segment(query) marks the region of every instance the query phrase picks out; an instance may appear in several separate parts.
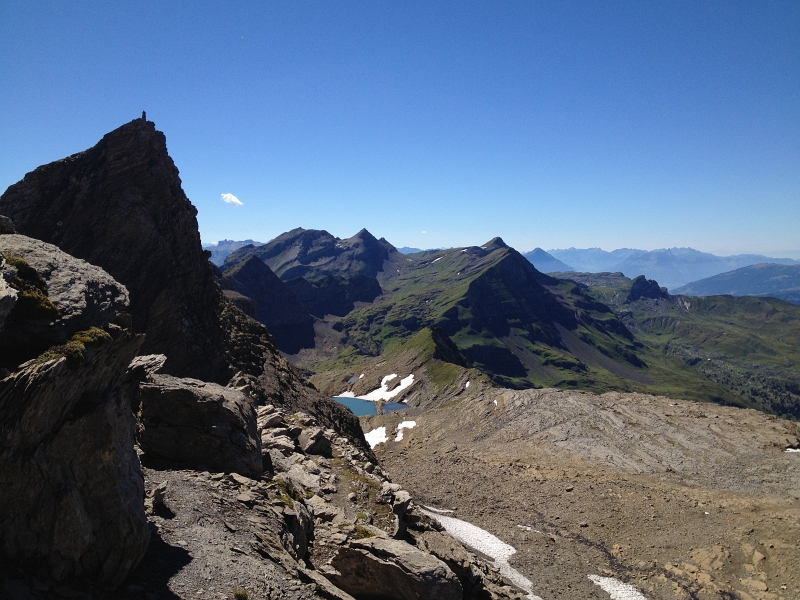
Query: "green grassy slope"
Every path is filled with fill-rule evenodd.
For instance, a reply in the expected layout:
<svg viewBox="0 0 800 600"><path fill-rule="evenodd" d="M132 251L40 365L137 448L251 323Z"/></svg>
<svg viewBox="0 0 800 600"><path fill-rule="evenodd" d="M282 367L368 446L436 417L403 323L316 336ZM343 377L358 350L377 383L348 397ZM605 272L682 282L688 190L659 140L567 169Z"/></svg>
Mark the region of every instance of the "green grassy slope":
<svg viewBox="0 0 800 600"><path fill-rule="evenodd" d="M514 387L562 385L616 390L628 380L649 382L645 363L639 359L632 335L610 309L572 283L559 281L540 273L521 255L497 238L481 247L429 252L410 256L412 262L406 271L384 285L384 295L371 305L354 310L341 320L349 341L363 354L376 355L389 351L426 327L441 327L454 341L463 355L475 366L503 385Z"/></svg>
<svg viewBox="0 0 800 600"><path fill-rule="evenodd" d="M651 377L657 382L650 388L655 392L750 406L782 415L800 418L800 307L778 299L728 296L645 298L629 301L632 281L618 274L563 274L587 286L587 292L612 307L642 345L638 353L649 364Z"/></svg>

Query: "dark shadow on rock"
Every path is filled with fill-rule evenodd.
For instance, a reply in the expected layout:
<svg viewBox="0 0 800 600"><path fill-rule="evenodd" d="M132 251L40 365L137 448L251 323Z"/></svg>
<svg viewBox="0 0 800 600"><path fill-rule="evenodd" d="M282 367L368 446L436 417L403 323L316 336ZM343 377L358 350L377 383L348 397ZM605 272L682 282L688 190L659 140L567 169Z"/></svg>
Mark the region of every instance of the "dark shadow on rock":
<svg viewBox="0 0 800 600"><path fill-rule="evenodd" d="M180 571L194 559L187 550L179 546L172 546L163 540L155 527L151 522L151 538L146 554L135 571L122 585L120 591L128 591L128 596L136 596L130 593L133 589L142 588L142 597L145 597L145 593L155 594L159 600L177 600L181 597L168 589L167 585L171 577Z"/></svg>

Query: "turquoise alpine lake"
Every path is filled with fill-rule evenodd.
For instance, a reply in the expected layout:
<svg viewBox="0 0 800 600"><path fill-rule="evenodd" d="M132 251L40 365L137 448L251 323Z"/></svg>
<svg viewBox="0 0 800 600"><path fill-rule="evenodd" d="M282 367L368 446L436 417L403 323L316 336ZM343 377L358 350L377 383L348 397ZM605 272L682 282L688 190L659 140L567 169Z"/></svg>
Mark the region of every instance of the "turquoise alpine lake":
<svg viewBox="0 0 800 600"><path fill-rule="evenodd" d="M357 416L362 416L377 415L377 403L370 401L357 398L345 397L333 397L332 399L348 407ZM382 407L383 413L392 412L409 408L405 403L384 403Z"/></svg>

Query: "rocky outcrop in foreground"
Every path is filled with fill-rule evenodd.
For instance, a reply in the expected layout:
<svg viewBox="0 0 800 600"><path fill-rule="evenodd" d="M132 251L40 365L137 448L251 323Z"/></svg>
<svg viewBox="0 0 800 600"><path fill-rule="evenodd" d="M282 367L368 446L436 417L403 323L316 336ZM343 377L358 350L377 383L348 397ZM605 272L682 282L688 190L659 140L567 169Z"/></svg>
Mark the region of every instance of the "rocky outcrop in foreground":
<svg viewBox="0 0 800 600"><path fill-rule="evenodd" d="M77 577L95 580L105 587L116 587L136 567L147 549L150 533L142 505L144 479L134 445L135 420L121 387L126 368L144 340L109 322L127 307L127 289L98 268L64 254L55 247L17 235L0 235L0 248L6 257L2 275L18 287L18 297L0 337L8 350L11 341L31 337L37 342L23 347L30 349L52 345L44 354L17 367L0 381L0 549L4 564L18 564L41 577L60 581ZM33 280L39 287L22 285Z"/></svg>
<svg viewBox="0 0 800 600"><path fill-rule="evenodd" d="M75 332L89 329L93 326L104 327L127 309L129 302L128 290L101 269L69 255L52 245L21 235L0 235L0 252L3 256L0 265L3 283L16 297L15 303L7 304L5 325L0 325L0 366L13 369L23 362L37 356L53 344L65 344Z"/></svg>
<svg viewBox="0 0 800 600"><path fill-rule="evenodd" d="M180 379L167 375L151 374L139 387L138 439L142 450L148 458L163 458L171 462L202 469L238 473L244 475L259 474L263 471L260 442L256 432L256 416L253 408L242 391L192 379Z"/></svg>

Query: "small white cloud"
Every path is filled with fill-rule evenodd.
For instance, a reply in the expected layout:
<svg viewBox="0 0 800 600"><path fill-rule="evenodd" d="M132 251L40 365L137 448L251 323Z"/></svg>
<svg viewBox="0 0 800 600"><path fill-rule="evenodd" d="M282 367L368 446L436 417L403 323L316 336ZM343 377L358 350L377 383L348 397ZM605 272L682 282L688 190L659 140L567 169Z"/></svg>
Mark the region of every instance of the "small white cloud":
<svg viewBox="0 0 800 600"><path fill-rule="evenodd" d="M426 231L424 230L423 229L422 234L426 234Z"/></svg>
<svg viewBox="0 0 800 600"><path fill-rule="evenodd" d="M221 200L226 203L236 206L240 206L244 204L236 197L232 194L228 193L222 193L221 196Z"/></svg>

